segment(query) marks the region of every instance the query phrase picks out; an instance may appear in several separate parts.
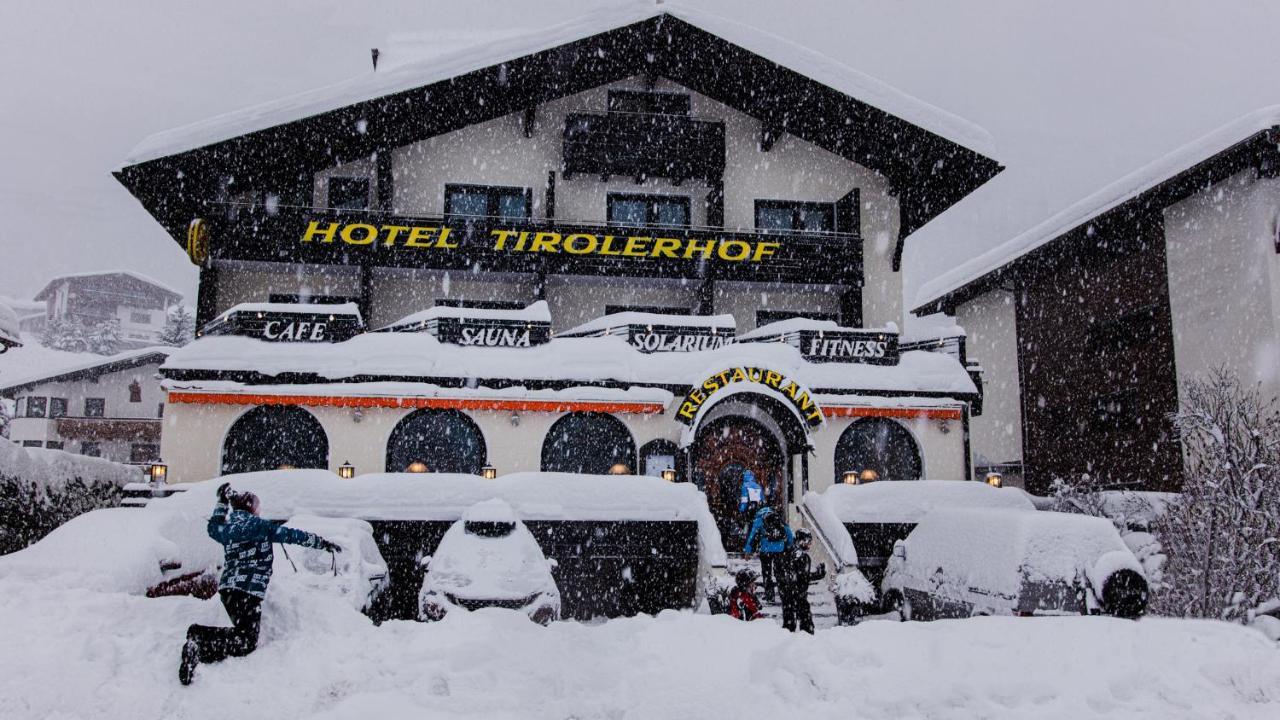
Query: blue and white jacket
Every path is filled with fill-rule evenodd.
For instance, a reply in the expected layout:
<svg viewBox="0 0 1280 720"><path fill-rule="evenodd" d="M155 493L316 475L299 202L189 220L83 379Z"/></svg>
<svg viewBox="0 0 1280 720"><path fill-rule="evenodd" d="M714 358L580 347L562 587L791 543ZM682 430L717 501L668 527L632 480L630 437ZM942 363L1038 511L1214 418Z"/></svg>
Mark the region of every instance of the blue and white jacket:
<svg viewBox="0 0 1280 720"><path fill-rule="evenodd" d="M321 547L324 540L315 534L279 525L242 510L230 510L226 503L217 503L208 522L207 531L209 536L224 546L224 568L219 581L219 589L240 591L264 599L273 568L273 543L287 543L316 548Z"/></svg>

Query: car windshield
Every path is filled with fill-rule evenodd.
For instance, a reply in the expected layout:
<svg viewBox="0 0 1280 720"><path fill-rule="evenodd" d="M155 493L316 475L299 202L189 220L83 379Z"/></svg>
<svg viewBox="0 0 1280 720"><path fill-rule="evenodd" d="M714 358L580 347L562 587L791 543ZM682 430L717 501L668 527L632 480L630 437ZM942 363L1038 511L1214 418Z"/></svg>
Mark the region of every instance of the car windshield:
<svg viewBox="0 0 1280 720"><path fill-rule="evenodd" d="M510 535L513 531L515 527L515 522L493 521L466 521L464 525L464 529L466 533L483 537L504 537Z"/></svg>

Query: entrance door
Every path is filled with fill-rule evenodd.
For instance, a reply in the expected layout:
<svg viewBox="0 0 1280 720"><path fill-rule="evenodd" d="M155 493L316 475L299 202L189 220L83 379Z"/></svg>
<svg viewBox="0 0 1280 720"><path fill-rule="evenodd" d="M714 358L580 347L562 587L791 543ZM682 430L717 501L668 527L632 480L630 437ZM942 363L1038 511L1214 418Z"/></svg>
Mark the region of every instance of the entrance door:
<svg viewBox="0 0 1280 720"><path fill-rule="evenodd" d="M787 502L784 457L778 441L770 431L757 421L742 416L728 416L714 421L699 431L694 447L693 458L694 478L707 495L710 509L716 520L726 549L732 551L742 547L748 527L738 508L744 471L750 470L766 492L766 501L781 510Z"/></svg>

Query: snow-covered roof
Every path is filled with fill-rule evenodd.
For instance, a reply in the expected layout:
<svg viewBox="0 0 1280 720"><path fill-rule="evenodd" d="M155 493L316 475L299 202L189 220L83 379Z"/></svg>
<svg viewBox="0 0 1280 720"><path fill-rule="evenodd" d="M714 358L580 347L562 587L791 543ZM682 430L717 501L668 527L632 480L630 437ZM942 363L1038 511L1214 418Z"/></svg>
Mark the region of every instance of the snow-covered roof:
<svg viewBox="0 0 1280 720"><path fill-rule="evenodd" d="M821 493L821 500L842 523L913 523L935 508L994 508L1034 510L1034 506L1024 494L1007 492L978 481L938 480L915 481L880 481L857 485L835 484Z"/></svg>
<svg viewBox="0 0 1280 720"><path fill-rule="evenodd" d="M843 93L984 155L991 156L992 138L986 130L819 53L762 30L679 3L652 3L647 0L586 13L571 21L514 37L497 39L455 52L396 64L339 83L215 117L150 136L130 151L124 164L136 164L199 148L232 138L455 77L661 15L673 16Z"/></svg>
<svg viewBox="0 0 1280 720"><path fill-rule="evenodd" d="M406 316L388 325L382 329L422 324L443 318L455 318L550 323L551 319L548 303L544 300L539 300L522 309L494 309L458 307L439 305Z"/></svg>
<svg viewBox="0 0 1280 720"><path fill-rule="evenodd" d="M0 341L4 341L7 344L21 345L19 318L12 308L6 304L0 301Z"/></svg>
<svg viewBox="0 0 1280 720"><path fill-rule="evenodd" d="M441 343L431 335L419 333L366 333L338 343L272 343L246 337L208 335L172 352L163 367L164 372L180 370L262 374L303 373L334 381L360 376L376 378L458 378L590 383L608 381L646 385L692 385L728 368L745 366L770 367L813 389L855 389L904 393L972 395L977 390L962 366L949 355L925 352L905 352L897 365L871 365L836 363L808 363L797 348L785 343L741 343L704 351L641 353L620 337L556 338L539 346L516 348L480 348Z"/></svg>
<svg viewBox="0 0 1280 720"><path fill-rule="evenodd" d="M765 324L740 335L738 339L743 341L798 332L804 330L829 332L853 330L853 328L844 327L831 320L824 320L799 317L794 317Z"/></svg>
<svg viewBox="0 0 1280 720"><path fill-rule="evenodd" d="M36 300L41 300L52 290L54 286L64 281L84 279L96 277L117 276L125 276L154 287L158 290L180 298L183 294L169 286L146 275L130 270L110 270L106 271L86 272L61 275L53 278L34 296Z"/></svg>
<svg viewBox="0 0 1280 720"><path fill-rule="evenodd" d="M317 303L290 303L250 302L235 305L229 308L218 316L211 322L225 321L233 315L241 313L300 314L312 315L337 314L353 316L360 320L360 312L357 304L352 302L327 304Z"/></svg>
<svg viewBox="0 0 1280 720"><path fill-rule="evenodd" d="M1268 129L1280 127L1280 104L1254 111L1211 132L1124 176L1002 244L975 257L923 284L917 294L914 307L921 308L984 277L1032 251L1085 224L1100 215L1155 188L1167 180Z"/></svg>
<svg viewBox="0 0 1280 720"><path fill-rule="evenodd" d="M956 323L956 319L943 313L937 313L921 316L908 313L905 319L903 332L900 338L901 343L910 343L966 336L965 330Z"/></svg>
<svg viewBox="0 0 1280 720"><path fill-rule="evenodd" d="M627 311L607 315L591 320L559 334L568 336L587 334L598 331L632 325L649 326L669 326L711 328L736 330L736 322L734 316L729 314L715 315L683 315Z"/></svg>
<svg viewBox="0 0 1280 720"><path fill-rule="evenodd" d="M7 394L31 386L49 382L55 382L72 377L88 375L97 375L146 364L162 362L174 348L163 346L158 346L128 351L108 356L93 356L92 360L59 367L55 370L44 370L7 381L0 388L0 395Z"/></svg>
<svg viewBox="0 0 1280 720"><path fill-rule="evenodd" d="M46 311L47 303L43 301L30 300L17 298L11 296L0 294L0 305L7 305L21 318L35 314L44 314Z"/></svg>

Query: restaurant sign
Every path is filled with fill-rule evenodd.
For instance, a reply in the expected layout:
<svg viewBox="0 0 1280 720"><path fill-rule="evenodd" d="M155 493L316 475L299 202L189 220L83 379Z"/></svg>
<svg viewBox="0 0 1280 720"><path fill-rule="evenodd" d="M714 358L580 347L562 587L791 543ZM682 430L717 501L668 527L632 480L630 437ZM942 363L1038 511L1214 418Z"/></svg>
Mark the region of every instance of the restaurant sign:
<svg viewBox="0 0 1280 720"><path fill-rule="evenodd" d="M797 381L780 372L768 368L748 367L734 367L712 375L693 387L681 402L676 414L677 421L686 425L692 425L700 410L712 397L733 387L749 384L759 385L768 390L770 394L781 398L794 408L808 427L816 427L823 423L822 409L817 405L808 389Z"/></svg>

